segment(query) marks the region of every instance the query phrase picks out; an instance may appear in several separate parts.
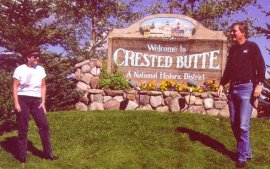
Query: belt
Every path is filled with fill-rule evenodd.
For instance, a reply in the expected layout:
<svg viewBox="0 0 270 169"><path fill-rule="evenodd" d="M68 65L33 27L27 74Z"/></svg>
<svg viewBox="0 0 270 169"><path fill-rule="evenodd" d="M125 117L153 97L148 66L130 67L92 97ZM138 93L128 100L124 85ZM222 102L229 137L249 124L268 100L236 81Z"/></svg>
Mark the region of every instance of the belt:
<svg viewBox="0 0 270 169"><path fill-rule="evenodd" d="M231 84L234 85L244 84L247 83L252 82L252 80L241 80L237 81L232 81Z"/></svg>

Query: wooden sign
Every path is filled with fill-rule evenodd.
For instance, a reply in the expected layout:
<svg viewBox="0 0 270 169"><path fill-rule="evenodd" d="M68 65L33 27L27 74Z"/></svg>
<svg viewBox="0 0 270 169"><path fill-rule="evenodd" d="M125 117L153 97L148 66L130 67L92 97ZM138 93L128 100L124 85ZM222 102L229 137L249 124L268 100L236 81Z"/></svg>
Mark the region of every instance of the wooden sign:
<svg viewBox="0 0 270 169"><path fill-rule="evenodd" d="M108 71L112 71L115 66L124 73L127 79L132 79L139 82L142 82L154 80L160 82L165 79L170 79L185 83L188 80L193 80L198 83L202 83L206 80L219 80L221 77L224 70L226 60L227 48L226 44L227 40L223 33L219 31L212 31L207 29L191 18L182 15L168 14L160 14L147 17L130 26L129 28L121 29L114 29L109 35Z"/></svg>

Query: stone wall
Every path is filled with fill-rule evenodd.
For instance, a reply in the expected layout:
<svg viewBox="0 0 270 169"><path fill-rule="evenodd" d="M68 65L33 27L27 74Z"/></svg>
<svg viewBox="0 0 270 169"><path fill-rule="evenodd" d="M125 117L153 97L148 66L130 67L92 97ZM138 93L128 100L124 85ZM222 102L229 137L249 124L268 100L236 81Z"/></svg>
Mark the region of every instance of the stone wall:
<svg viewBox="0 0 270 169"><path fill-rule="evenodd" d="M75 77L78 81L76 90L82 94L80 101L76 105L76 109L84 111L105 110L150 110L162 112L180 112L187 111L192 113L196 113L216 116L217 115L228 117L229 116L229 112L226 95L219 97L216 92L207 92L203 93L195 92L186 92L166 91L162 92L158 91L142 91L133 89L119 90L106 90L98 89L98 85L100 72L101 62L98 60L87 60L75 65L76 69ZM252 113L252 117L257 117L257 112L255 108Z"/></svg>

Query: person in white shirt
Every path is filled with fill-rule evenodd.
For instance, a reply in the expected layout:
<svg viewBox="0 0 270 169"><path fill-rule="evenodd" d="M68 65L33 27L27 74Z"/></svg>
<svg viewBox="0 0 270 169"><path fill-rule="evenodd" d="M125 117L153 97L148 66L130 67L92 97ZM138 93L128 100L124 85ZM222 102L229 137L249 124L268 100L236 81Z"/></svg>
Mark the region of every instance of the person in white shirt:
<svg viewBox="0 0 270 169"><path fill-rule="evenodd" d="M13 92L14 104L17 116L18 138L18 160L22 163L26 163L27 150L28 138L27 140L28 127L28 123L30 115L31 114L38 128L42 143L43 147L43 158L51 160L55 160L58 158L52 154L52 150L51 146L49 128L48 123L46 117L45 99L46 95L46 84L45 80L46 74L44 68L38 64L40 54L39 50L33 51L29 50L29 52L25 55L26 63L19 66L15 69L13 76Z"/></svg>

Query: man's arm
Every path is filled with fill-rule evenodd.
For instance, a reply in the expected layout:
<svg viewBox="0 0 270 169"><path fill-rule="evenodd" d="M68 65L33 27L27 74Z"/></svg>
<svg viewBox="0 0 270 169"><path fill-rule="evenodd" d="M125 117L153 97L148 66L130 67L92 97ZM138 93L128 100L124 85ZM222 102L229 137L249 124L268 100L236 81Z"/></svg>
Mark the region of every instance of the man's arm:
<svg viewBox="0 0 270 169"><path fill-rule="evenodd" d="M14 105L15 109L17 112L21 112L21 108L19 104L18 98L18 94L19 80L15 79L13 79L13 93Z"/></svg>
<svg viewBox="0 0 270 169"><path fill-rule="evenodd" d="M40 106L38 107L42 107L44 111L45 115L47 113L45 105L46 95L46 82L45 77L43 80L42 78L41 85L41 97L42 101Z"/></svg>

